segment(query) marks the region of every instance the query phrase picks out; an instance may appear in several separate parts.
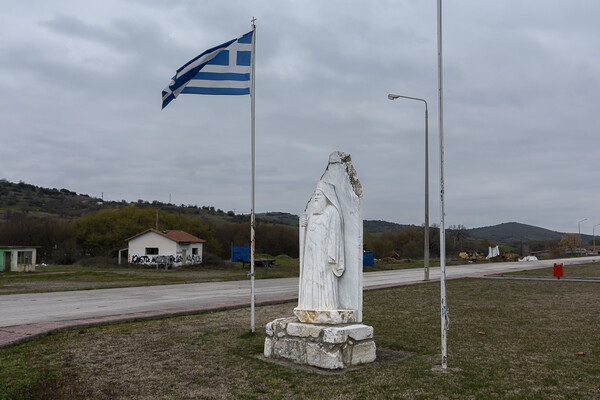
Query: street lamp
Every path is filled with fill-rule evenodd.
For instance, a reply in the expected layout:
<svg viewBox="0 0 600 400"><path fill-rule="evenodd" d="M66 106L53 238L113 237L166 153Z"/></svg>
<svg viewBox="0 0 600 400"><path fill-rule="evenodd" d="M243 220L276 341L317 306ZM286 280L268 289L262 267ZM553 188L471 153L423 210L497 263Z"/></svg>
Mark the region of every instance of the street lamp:
<svg viewBox="0 0 600 400"><path fill-rule="evenodd" d="M595 227L600 225L600 224L597 224L593 226L593 249L594 253L596 253L595 240Z"/></svg>
<svg viewBox="0 0 600 400"><path fill-rule="evenodd" d="M424 280L429 281L429 207L429 192L428 149L428 106L426 100L419 98L412 97L393 94L388 94L388 100L394 100L398 98L402 98L411 100L422 101L425 105L425 219L424 226L425 224L424 235Z"/></svg>
<svg viewBox="0 0 600 400"><path fill-rule="evenodd" d="M579 221L578 222L578 230L579 236L581 235L580 228L580 223L585 221L588 219L586 218L584 219L583 219Z"/></svg>
<svg viewBox="0 0 600 400"><path fill-rule="evenodd" d="M580 223L587 220L587 218L585 218L579 221L578 222L578 231L580 242L581 240L581 234L580 227ZM577 253L579 254L579 249Z"/></svg>

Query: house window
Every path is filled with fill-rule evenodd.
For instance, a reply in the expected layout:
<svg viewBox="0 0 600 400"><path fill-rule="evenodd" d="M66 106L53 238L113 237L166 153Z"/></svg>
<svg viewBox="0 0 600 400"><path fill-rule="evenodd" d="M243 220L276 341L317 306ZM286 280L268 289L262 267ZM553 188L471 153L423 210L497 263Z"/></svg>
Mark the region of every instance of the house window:
<svg viewBox="0 0 600 400"><path fill-rule="evenodd" d="M198 255L198 248L192 248L192 255Z"/></svg>
<svg viewBox="0 0 600 400"><path fill-rule="evenodd" d="M17 254L17 264L22 265L31 265L33 262L33 252L31 251L18 251Z"/></svg>
<svg viewBox="0 0 600 400"><path fill-rule="evenodd" d="M148 255L158 255L159 253L159 249L157 248L145 248L146 252L145 254Z"/></svg>

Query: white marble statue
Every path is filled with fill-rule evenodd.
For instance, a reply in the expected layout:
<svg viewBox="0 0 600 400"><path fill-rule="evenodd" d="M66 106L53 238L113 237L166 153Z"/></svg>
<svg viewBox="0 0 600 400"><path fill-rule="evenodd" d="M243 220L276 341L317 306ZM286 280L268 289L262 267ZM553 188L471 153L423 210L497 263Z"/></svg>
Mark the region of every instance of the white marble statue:
<svg viewBox="0 0 600 400"><path fill-rule="evenodd" d="M299 308L314 310L334 310L339 308L338 293L338 279L345 271L344 252L344 236L342 215L334 186L329 183L319 181L312 199L312 210L308 216L305 212L301 218L300 231L303 255L302 257L301 276L299 292Z"/></svg>
<svg viewBox="0 0 600 400"><path fill-rule="evenodd" d="M351 162L350 156L341 152L332 152L329 157L329 163L304 211L300 219L300 275L298 307L293 311L301 322L334 324L356 322L362 322L362 189Z"/></svg>
<svg viewBox="0 0 600 400"><path fill-rule="evenodd" d="M359 366L376 360L376 349L373 327L362 324L363 223L362 212L362 188L349 155L338 151L329 154L328 164L300 218L300 271L298 305L294 310L294 317L279 318L267 324L264 351L265 357L331 370Z"/></svg>

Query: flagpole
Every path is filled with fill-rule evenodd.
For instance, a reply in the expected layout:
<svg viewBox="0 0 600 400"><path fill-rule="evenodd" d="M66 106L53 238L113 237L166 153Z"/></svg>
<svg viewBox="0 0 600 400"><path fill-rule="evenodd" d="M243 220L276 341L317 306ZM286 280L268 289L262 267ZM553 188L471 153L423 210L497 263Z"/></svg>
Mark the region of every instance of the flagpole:
<svg viewBox="0 0 600 400"><path fill-rule="evenodd" d="M445 265L446 261L445 240L445 227L444 196L444 166L443 168L444 156L443 123L443 96L442 91L443 87L442 66L442 0L438 0L437 5L437 10L438 68L439 107L439 134L440 156L440 261L441 319L441 338L442 360L442 369L447 369L447 341L448 319L448 314L446 298L446 280Z"/></svg>
<svg viewBox="0 0 600 400"><path fill-rule="evenodd" d="M251 269L251 332L255 333L255 53L256 31L255 19L253 16L252 23L253 32L252 41L251 70L251 88L250 92L251 102L251 173L252 177L251 194Z"/></svg>

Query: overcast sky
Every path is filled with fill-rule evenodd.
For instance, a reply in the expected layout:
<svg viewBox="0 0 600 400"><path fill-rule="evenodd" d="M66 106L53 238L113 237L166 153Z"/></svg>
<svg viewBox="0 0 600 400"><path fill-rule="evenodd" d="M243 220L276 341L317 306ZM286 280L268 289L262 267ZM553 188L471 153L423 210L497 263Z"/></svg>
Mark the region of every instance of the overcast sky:
<svg viewBox="0 0 600 400"><path fill-rule="evenodd" d="M364 218L422 225L424 218L424 106L418 101L386 99L389 92L426 99L429 103L431 224L439 223L439 163L436 0L377 1L319 0L294 1L40 0L4 0L0 17L0 178L47 187L63 188L111 200L143 200L205 205L247 214L250 210L250 96L217 96L181 95L161 112L161 92L179 67L205 50L251 31L251 17L257 17L256 68L256 212L279 211L301 213L327 163L329 153L337 149L350 154L364 189ZM600 2L596 0L529 0L475 1L445 1L443 15L445 182L446 226L461 224L469 228L515 221L566 232L577 232L579 219L582 233L591 233L593 225L600 223L599 189L596 172L600 142Z"/></svg>

